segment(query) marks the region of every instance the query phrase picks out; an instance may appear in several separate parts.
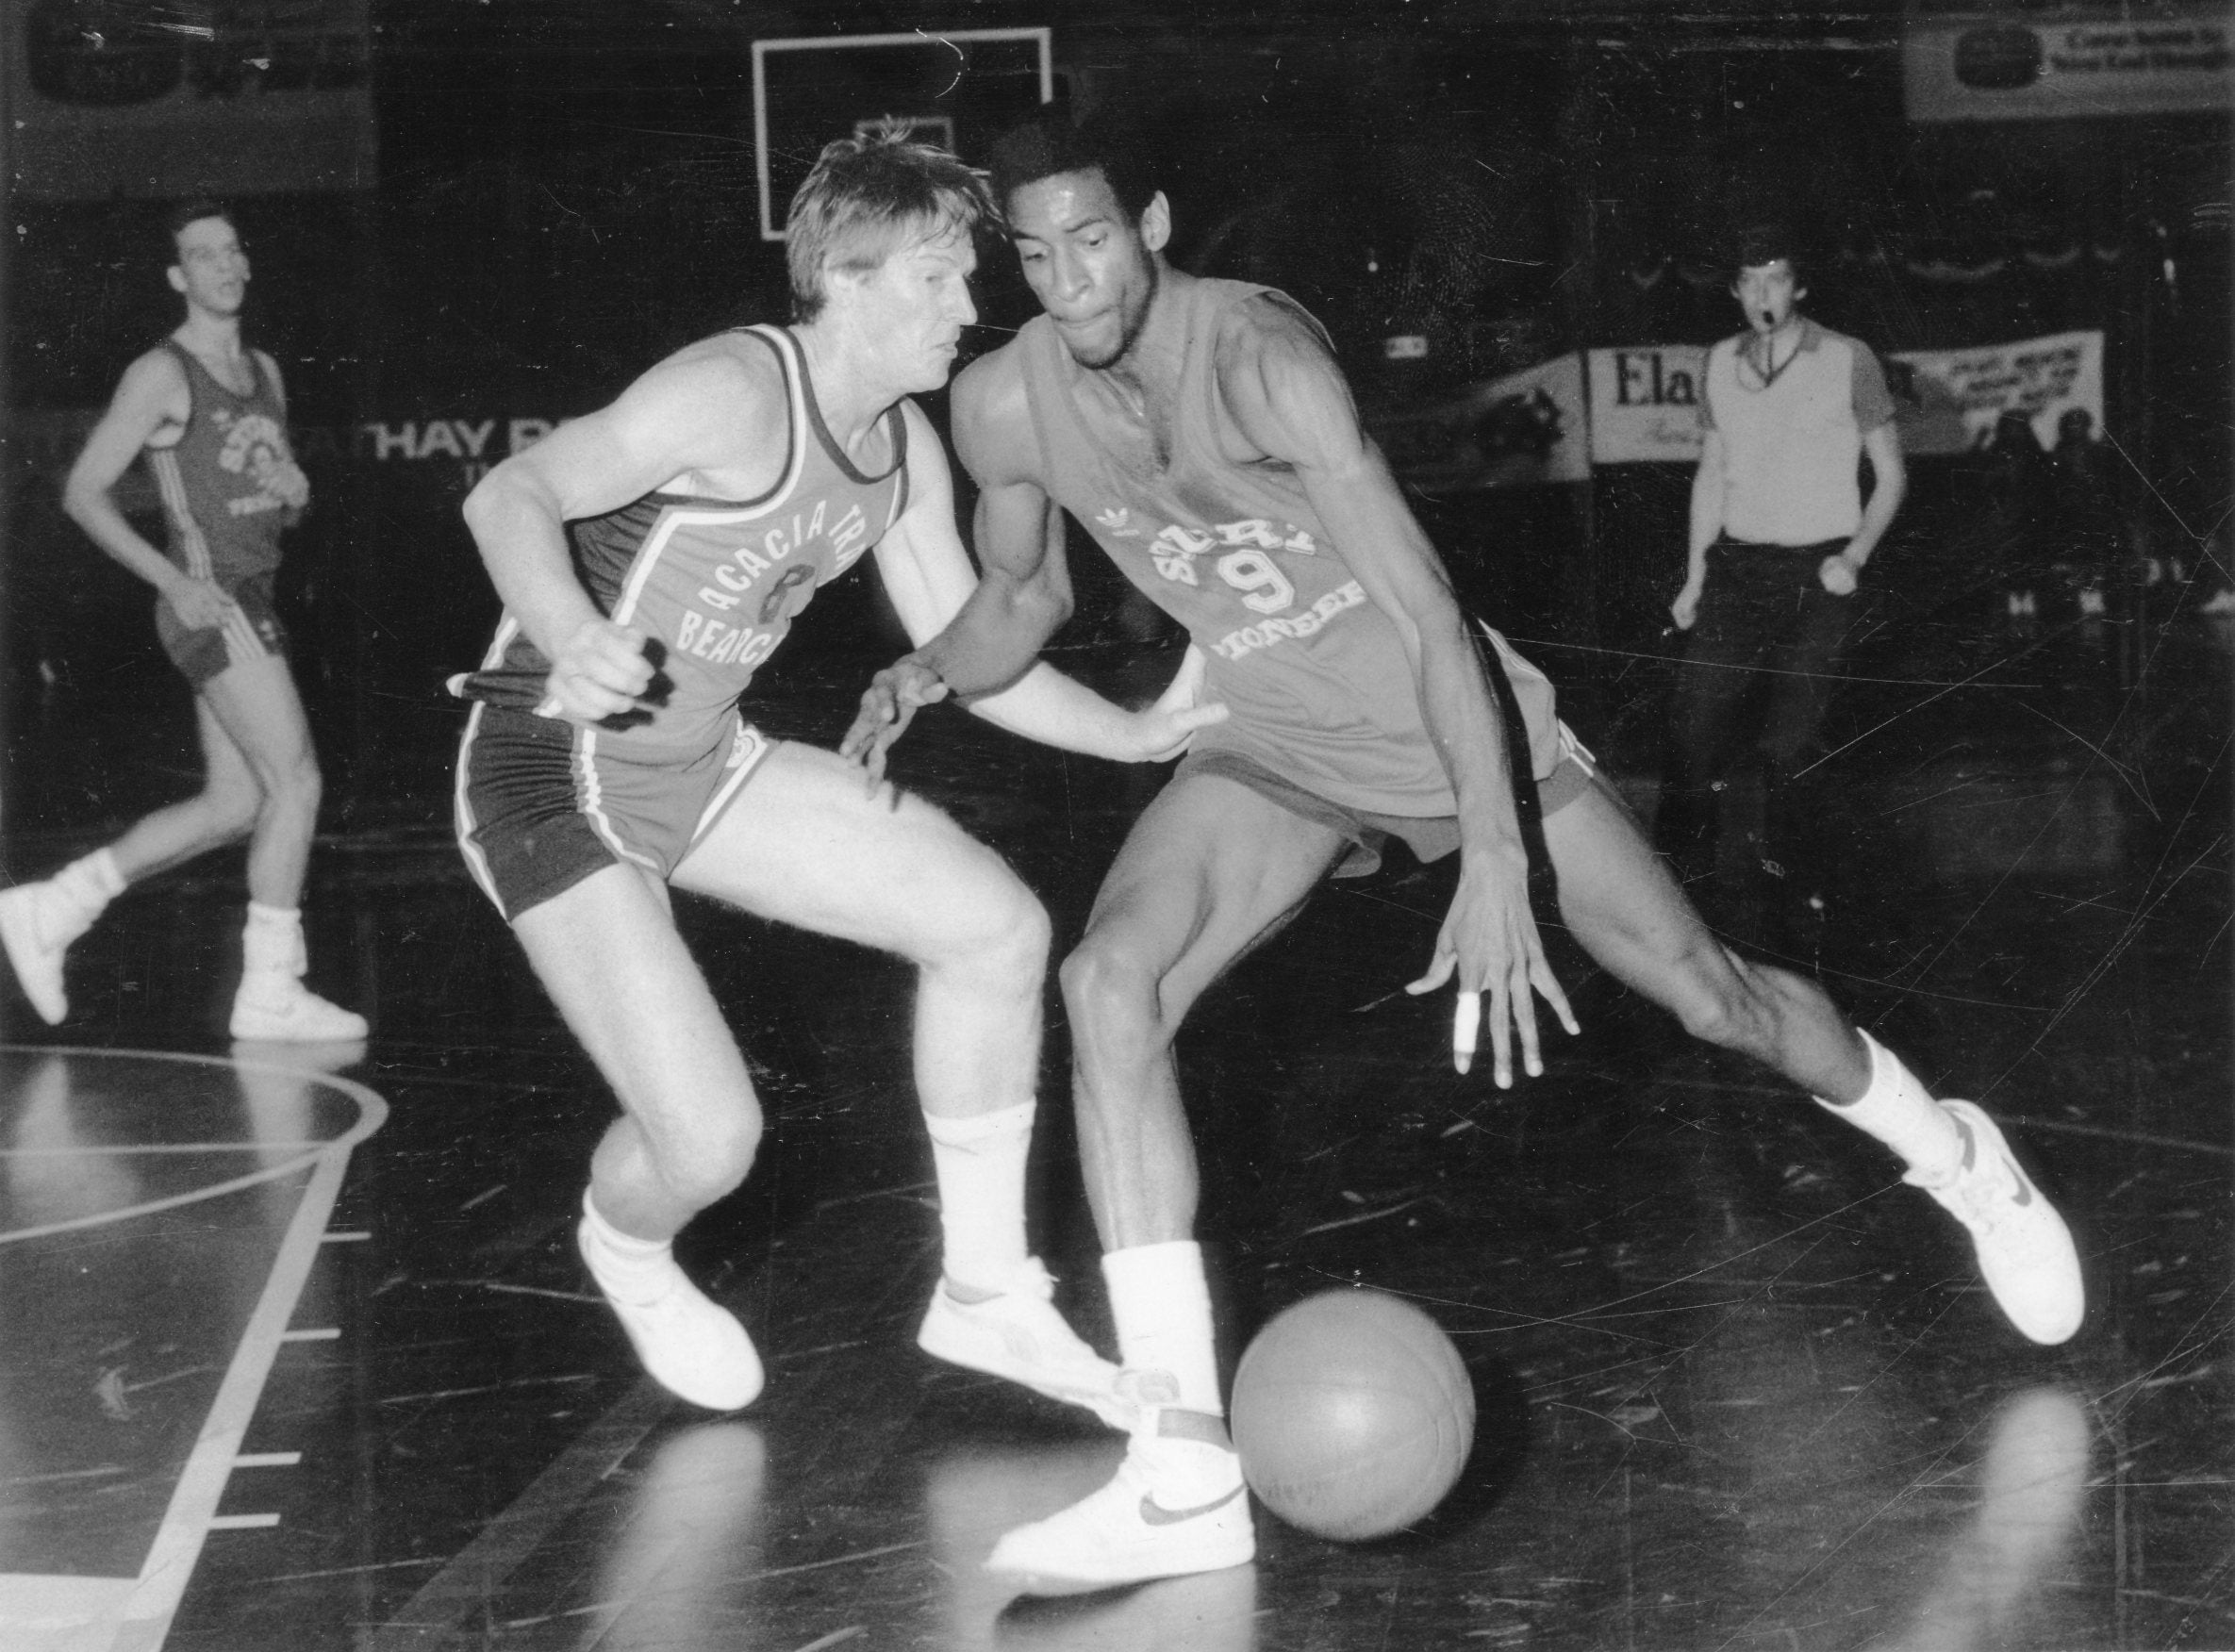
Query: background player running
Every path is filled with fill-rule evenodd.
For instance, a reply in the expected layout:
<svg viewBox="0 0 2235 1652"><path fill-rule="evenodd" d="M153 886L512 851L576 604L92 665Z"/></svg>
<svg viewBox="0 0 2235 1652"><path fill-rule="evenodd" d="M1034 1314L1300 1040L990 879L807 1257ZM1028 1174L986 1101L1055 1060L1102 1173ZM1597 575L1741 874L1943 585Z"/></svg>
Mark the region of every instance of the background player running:
<svg viewBox="0 0 2235 1652"><path fill-rule="evenodd" d="M206 776L199 795L144 817L118 839L42 881L0 891L0 940L31 1003L49 1024L65 1019L64 952L131 883L245 836L249 897L241 978L228 1023L235 1039L339 1041L364 1037L366 1020L307 991L300 900L323 783L271 596L283 532L308 504L308 482L290 454L280 371L269 354L243 346L240 321L251 266L225 208L206 201L179 207L168 222L169 283L184 299L186 319L162 343L133 362L68 475L63 507L109 556L156 587L158 637L193 689ZM143 452L165 510L168 555L149 544L114 503L110 489Z"/></svg>
<svg viewBox="0 0 2235 1652"><path fill-rule="evenodd" d="M988 1562L1001 1570L1100 1585L1240 1563L1253 1553L1252 1523L1222 1420L1206 1280L1191 1233L1200 1182L1171 1049L1188 1007L1228 966L1278 926L1330 869L1349 869L1394 833L1426 857L1460 851L1459 884L1416 993L1456 982L1464 1010L1454 1041L1464 1071L1479 993L1487 1002L1497 1083L1509 1085L1515 1041L1530 1074L1541 1071L1533 994L1576 1030L1530 915L1515 786L1534 785L1564 922L1609 973L1672 1011L1697 1037L1759 1058L1907 1161L1909 1174L1970 1227L1989 1287L2021 1331L2043 1343L2069 1338L2082 1314L2081 1284L2070 1236L1977 1107L1935 1101L1891 1054L1851 1027L1812 982L1735 957L1704 926L1586 753L1556 720L1549 685L1490 633L1487 649L1457 606L1440 564L1360 423L1324 334L1292 301L1266 289L1181 274L1164 260L1171 209L1109 130L1050 123L1016 134L995 152L995 177L1028 282L1047 312L958 378L953 396L956 450L984 489L977 520L986 581L946 632L878 676L844 748L873 766L917 703L1007 680L1069 610L1060 512L1068 510L1137 586L1184 625L1206 660L1205 691L1229 706L1130 832L1061 976L1073 1038L1081 1143L1129 1395L1143 1406L1115 1481L1068 1510L1004 1535ZM1509 740L1492 678L1509 676L1522 727Z"/></svg>
<svg viewBox="0 0 2235 1652"><path fill-rule="evenodd" d="M594 1153L579 1234L583 1256L653 1375L678 1396L718 1410L751 1402L763 1369L742 1326L690 1285L670 1254L674 1233L747 1176L763 1123L744 1060L670 917L669 885L902 956L918 966L914 1073L934 1147L946 1266L919 1338L935 1354L1114 1414L1113 1369L1072 1333L1051 1305L1049 1275L1027 1250L1023 1207L1049 932L1041 907L1000 859L919 799L866 791L859 770L835 754L764 737L740 715L739 696L819 589L869 550L910 635L927 638L961 605L975 580L955 527L942 445L911 397L944 386L971 307L972 230L991 213L983 179L944 152L881 134L829 145L791 206L787 251L796 325L740 328L690 345L651 369L615 400L497 467L468 498L465 515L506 611L483 669L454 685L476 703L459 754L456 818L465 856L622 1107ZM974 708L997 724L1075 750L1136 760L1169 752L1217 711L1126 713L1043 667Z"/></svg>

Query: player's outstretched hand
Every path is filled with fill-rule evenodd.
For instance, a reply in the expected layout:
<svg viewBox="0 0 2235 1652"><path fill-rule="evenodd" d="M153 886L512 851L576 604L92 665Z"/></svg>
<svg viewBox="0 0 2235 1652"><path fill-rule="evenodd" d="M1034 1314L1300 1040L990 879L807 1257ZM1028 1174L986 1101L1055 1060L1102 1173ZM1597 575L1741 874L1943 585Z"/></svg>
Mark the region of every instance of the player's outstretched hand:
<svg viewBox="0 0 2235 1652"><path fill-rule="evenodd" d="M210 579L189 577L164 593L173 610L184 625L190 629L202 630L221 627L227 622L235 609L234 602L220 586Z"/></svg>
<svg viewBox="0 0 2235 1652"><path fill-rule="evenodd" d="M1533 1078L1543 1072L1534 999L1541 995L1571 1035L1581 1031L1564 991L1547 962L1528 900L1526 853L1517 844L1506 850L1469 853L1462 868L1459 886L1437 939L1430 971L1405 989L1416 995L1435 990L1457 974L1460 988L1453 1032L1453 1066L1463 1074L1469 1070L1476 1047L1483 997L1488 997L1495 1082L1500 1089L1511 1087L1514 1033L1518 1032L1525 1071Z"/></svg>
<svg viewBox="0 0 2235 1652"><path fill-rule="evenodd" d="M601 618L583 622L557 646L545 682L545 699L535 708L538 715L588 725L633 710L653 683L655 667L647 656L645 633Z"/></svg>
<svg viewBox="0 0 2235 1652"><path fill-rule="evenodd" d="M916 709L947 697L949 687L939 675L911 653L877 673L862 696L860 710L839 745L839 755L864 765L870 793L874 795L884 777L886 752L904 732Z"/></svg>

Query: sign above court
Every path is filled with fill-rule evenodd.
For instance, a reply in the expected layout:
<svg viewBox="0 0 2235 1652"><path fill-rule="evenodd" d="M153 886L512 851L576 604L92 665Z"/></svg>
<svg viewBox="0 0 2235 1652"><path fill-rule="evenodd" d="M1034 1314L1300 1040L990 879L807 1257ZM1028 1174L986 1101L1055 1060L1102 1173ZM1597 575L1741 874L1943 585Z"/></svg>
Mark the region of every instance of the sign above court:
<svg viewBox="0 0 2235 1652"><path fill-rule="evenodd" d="M1903 55L1906 108L1912 122L2006 121L2108 117L2177 112L2225 113L2235 102L2235 33L2227 6L2191 1L2126 15L2058 14L2032 20L2014 16L1912 17L1905 25Z"/></svg>
<svg viewBox="0 0 2235 1652"><path fill-rule="evenodd" d="M1054 96L1051 28L1031 27L755 41L753 45L754 114L762 239L782 241L790 202L824 144L859 134L881 121L898 120L974 164L982 164L985 147Z"/></svg>

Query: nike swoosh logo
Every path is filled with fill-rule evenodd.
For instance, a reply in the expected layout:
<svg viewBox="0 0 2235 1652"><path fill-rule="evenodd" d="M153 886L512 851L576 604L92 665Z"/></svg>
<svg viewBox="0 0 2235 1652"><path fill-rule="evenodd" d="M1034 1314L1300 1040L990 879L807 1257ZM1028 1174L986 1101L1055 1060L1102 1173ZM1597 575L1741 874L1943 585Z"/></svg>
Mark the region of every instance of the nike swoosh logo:
<svg viewBox="0 0 2235 1652"><path fill-rule="evenodd" d="M1199 1506L1182 1510L1168 1510L1157 1503L1152 1495L1144 1495L1140 1503L1140 1514L1146 1524L1156 1527L1169 1526L1209 1513L1240 1496L1244 1488L1238 1486L1219 1497Z"/></svg>

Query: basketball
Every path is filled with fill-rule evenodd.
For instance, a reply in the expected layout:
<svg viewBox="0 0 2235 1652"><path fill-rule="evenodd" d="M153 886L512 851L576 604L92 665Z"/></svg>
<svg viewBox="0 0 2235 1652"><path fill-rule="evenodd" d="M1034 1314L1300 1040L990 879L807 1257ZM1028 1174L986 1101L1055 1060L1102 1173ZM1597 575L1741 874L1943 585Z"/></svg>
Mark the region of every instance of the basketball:
<svg viewBox="0 0 2235 1652"><path fill-rule="evenodd" d="M1401 1530L1427 1515L1454 1485L1471 1450L1475 1412L1473 1389L1456 1348L1431 1316L1395 1297L1368 1290L1332 1290L1283 1309L1261 1330L1243 1353L1233 1382L1229 1422L1246 1478L1258 1498L1283 1520L1319 1536L1343 1541L1364 1541Z"/></svg>

